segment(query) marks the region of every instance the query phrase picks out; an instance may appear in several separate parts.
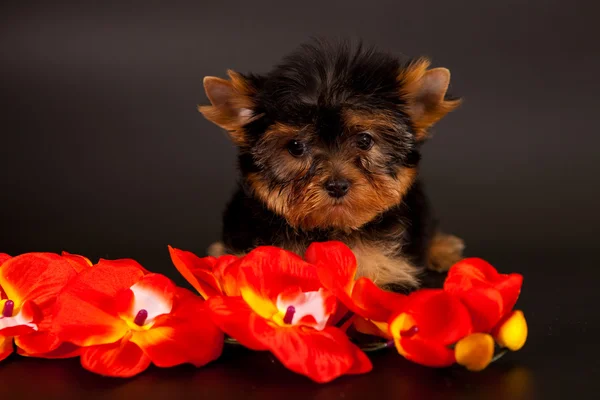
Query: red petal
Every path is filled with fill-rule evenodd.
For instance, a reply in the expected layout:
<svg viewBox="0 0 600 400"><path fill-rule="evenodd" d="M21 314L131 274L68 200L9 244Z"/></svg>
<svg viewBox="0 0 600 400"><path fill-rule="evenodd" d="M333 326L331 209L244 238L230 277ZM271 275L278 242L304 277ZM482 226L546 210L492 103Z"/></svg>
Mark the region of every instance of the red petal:
<svg viewBox="0 0 600 400"><path fill-rule="evenodd" d="M130 268L136 268L141 271L145 274L152 273L149 271L136 261L132 259L120 259L112 260L100 259L97 266L104 266L116 268L123 268L121 267Z"/></svg>
<svg viewBox="0 0 600 400"><path fill-rule="evenodd" d="M15 342L20 351L19 354L30 356L33 356L39 354L47 353L56 349L61 343L58 337L54 334L50 332L35 332L28 334L15 337Z"/></svg>
<svg viewBox="0 0 600 400"><path fill-rule="evenodd" d="M275 326L254 313L240 297L219 297L210 298L206 303L216 324L225 332L245 346L255 350L270 350L285 366L294 371L305 375L318 382L327 382L343 374L364 373L370 371L372 367L370 361L356 346L351 343L343 332L336 328L328 327L321 331L310 329L305 330L297 327L283 327Z"/></svg>
<svg viewBox="0 0 600 400"><path fill-rule="evenodd" d="M415 338L425 339L443 345L447 345L452 344L472 332L472 326L470 314L465 306L455 297L442 290L432 289L422 289L410 294L403 311L411 316L419 330Z"/></svg>
<svg viewBox="0 0 600 400"><path fill-rule="evenodd" d="M504 301L504 307L507 313L513 308L519 296L522 284L522 275L518 274L499 274L494 267L484 260L477 258L467 258L454 265L449 271L444 285L444 289L450 292L458 292L467 290L474 287L492 287L498 290L501 294Z"/></svg>
<svg viewBox="0 0 600 400"><path fill-rule="evenodd" d="M354 356L355 360L352 367L345 373L348 375L352 375L369 373L373 367L371 361L367 355L356 346L352 344Z"/></svg>
<svg viewBox="0 0 600 400"><path fill-rule="evenodd" d="M308 248L305 254L305 259L310 263L318 266L318 273L322 283L327 289L332 290L337 287L341 287L347 294L351 292L357 269L357 262L354 254L347 245L341 242L334 241L319 243L312 243Z"/></svg>
<svg viewBox="0 0 600 400"><path fill-rule="evenodd" d="M447 340L440 340L433 335L425 330L420 328L419 322L410 314L405 312L401 312L390 321L389 328L390 335L394 338L395 345L399 353L407 359L420 364L433 367L441 367L448 366L454 363L455 359L454 351L449 350Z"/></svg>
<svg viewBox="0 0 600 400"><path fill-rule="evenodd" d="M71 254L67 252L63 251L61 254L63 258L70 262L72 267L78 272L82 271L82 270L93 266L93 263L87 258L83 256L79 255Z"/></svg>
<svg viewBox="0 0 600 400"><path fill-rule="evenodd" d="M318 278L316 267L306 262L295 254L278 248L265 246L257 248L242 258L239 267L239 286L247 288L255 293L260 297L274 301L280 293L290 286L299 286L303 292L316 291L322 286Z"/></svg>
<svg viewBox="0 0 600 400"><path fill-rule="evenodd" d="M78 356L81 348L71 343L61 342L57 336L50 332L36 332L29 334L15 337L15 343L17 346L17 350L19 355L41 358L68 358Z"/></svg>
<svg viewBox="0 0 600 400"><path fill-rule="evenodd" d="M0 330L0 336L5 336L12 337L16 336L25 335L35 332L35 329L26 325L17 325L15 326L8 327Z"/></svg>
<svg viewBox="0 0 600 400"><path fill-rule="evenodd" d="M371 362L358 347L351 343L346 335L338 329L333 327L328 327L321 331L310 329L304 329L296 327L282 327L261 333L260 338L271 351L288 369L306 376L317 382L322 383L328 382L344 374L356 374L369 372L372 368Z"/></svg>
<svg viewBox="0 0 600 400"><path fill-rule="evenodd" d="M503 315L503 300L498 290L491 288L474 288L462 293L456 294L470 311L474 332L489 332L496 325Z"/></svg>
<svg viewBox="0 0 600 400"><path fill-rule="evenodd" d="M360 316L374 321L385 322L403 306L406 300L406 296L383 290L379 288L370 280L366 278L361 278L355 282L353 281L356 271L356 259L351 250L344 244L340 242L327 242L323 243L313 243L307 251L306 257L308 261L317 265L319 277L323 285L335 294L345 306Z"/></svg>
<svg viewBox="0 0 600 400"><path fill-rule="evenodd" d="M241 295L238 285L237 276L241 259L237 257L229 255L225 255L218 258L213 271L215 277L220 283L223 293L228 296L237 296Z"/></svg>
<svg viewBox="0 0 600 400"><path fill-rule="evenodd" d="M356 313L365 318L379 322L387 322L392 316L400 311L407 304L408 297L405 295L383 290L378 287L370 280L366 278L361 278L356 281L352 294L352 300L354 304L354 309Z"/></svg>
<svg viewBox="0 0 600 400"><path fill-rule="evenodd" d="M505 314L511 311L514 307L519 297L523 281L523 276L519 274L513 273L507 275L505 279L501 281L496 284L496 288L500 293L504 301L504 310Z"/></svg>
<svg viewBox="0 0 600 400"><path fill-rule="evenodd" d="M215 257L209 257L201 258L190 252L173 248L169 246L169 250L172 261L176 268L183 277L206 299L213 296L222 294L220 285L213 273L213 268L217 260Z"/></svg>
<svg viewBox="0 0 600 400"><path fill-rule="evenodd" d="M416 363L430 367L446 367L455 363L455 356L454 351L444 346L434 342L416 339L411 340L407 339L401 339L401 345L405 352L404 357Z"/></svg>
<svg viewBox="0 0 600 400"><path fill-rule="evenodd" d="M20 305L27 300L34 300L41 310L53 304L58 293L76 273L72 266L60 256L52 253L28 253L10 259L4 262L0 268L0 283L7 297Z"/></svg>
<svg viewBox="0 0 600 400"><path fill-rule="evenodd" d="M0 253L0 266L6 261L11 258L11 256L5 253Z"/></svg>
<svg viewBox="0 0 600 400"><path fill-rule="evenodd" d="M123 266L115 267L109 263L100 263L94 267L84 270L71 280L58 297L56 304L56 313L53 320L54 329L62 341L68 341L80 346L86 346L99 344L112 343L120 339L128 330L127 324L118 316L118 311L116 302L117 294L130 287L143 278L144 272L135 266Z"/></svg>
<svg viewBox="0 0 600 400"><path fill-rule="evenodd" d="M469 258L461 261L453 266L449 271L444 286L444 290L460 297L467 305L474 316L477 331L487 332L496 324L501 317L512 310L519 296L523 279L520 274L499 274L494 267L482 259L474 258ZM499 314L495 311L499 307Z"/></svg>
<svg viewBox="0 0 600 400"><path fill-rule="evenodd" d="M102 375L116 377L130 377L140 373L147 369L151 362L149 357L135 344L129 341L119 342L114 343L94 346L83 349L81 355L81 363L84 368L92 372Z"/></svg>
<svg viewBox="0 0 600 400"><path fill-rule="evenodd" d="M131 341L139 345L150 358L154 364L160 367L169 367L185 363L190 363L198 367L216 359L220 356L223 345L223 334L211 321L202 299L182 289L172 313L159 321L150 329L146 331L134 332Z"/></svg>
<svg viewBox="0 0 600 400"><path fill-rule="evenodd" d="M4 336L0 335L0 361L1 361L7 358L13 351L13 338L11 337Z"/></svg>
<svg viewBox="0 0 600 400"><path fill-rule="evenodd" d="M11 258L11 256L5 253L0 253L0 268L4 262ZM7 297L2 288L0 284L0 300L2 299L6 299Z"/></svg>
<svg viewBox="0 0 600 400"><path fill-rule="evenodd" d="M241 297L233 297L213 296L206 302L206 306L210 312L211 318L218 327L224 332L241 343L243 345L253 350L266 350L268 349L257 337L262 331L275 329L255 313L252 310ZM259 332L253 331L258 328Z"/></svg>
<svg viewBox="0 0 600 400"><path fill-rule="evenodd" d="M298 301L298 298L304 296L301 287L297 286L290 286L278 295L278 299L279 299L284 302L291 302Z"/></svg>
<svg viewBox="0 0 600 400"><path fill-rule="evenodd" d="M33 310L37 315L34 319L37 323L39 332L46 332L50 330L52 326L53 319L56 301L59 294L64 288L77 274L75 269L67 262L62 260L49 263L47 268L39 277L40 283L34 287L25 299L24 307L28 299L36 306Z"/></svg>

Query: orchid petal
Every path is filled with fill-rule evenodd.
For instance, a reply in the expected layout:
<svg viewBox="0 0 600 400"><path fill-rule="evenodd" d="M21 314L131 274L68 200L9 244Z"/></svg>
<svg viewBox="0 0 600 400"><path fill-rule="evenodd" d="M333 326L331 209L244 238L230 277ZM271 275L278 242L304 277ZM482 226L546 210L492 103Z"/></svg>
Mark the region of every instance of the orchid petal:
<svg viewBox="0 0 600 400"><path fill-rule="evenodd" d="M9 355L13 353L13 339L12 337L0 335L0 361L2 361L8 357Z"/></svg>
<svg viewBox="0 0 600 400"><path fill-rule="evenodd" d="M241 259L238 267L239 271L237 278L239 282L240 291L251 291L259 297L275 302L278 295L290 287L300 287L303 292L317 291L322 285L319 280L315 266L306 262L294 253L273 247L266 246L256 248Z"/></svg>
<svg viewBox="0 0 600 400"><path fill-rule="evenodd" d="M151 362L150 358L135 344L126 340L113 343L93 346L83 349L81 355L81 365L86 369L90 371L101 375L115 377L130 377L139 374L148 368Z"/></svg>
<svg viewBox="0 0 600 400"><path fill-rule="evenodd" d="M119 310L116 296L132 286L144 277L144 272L134 264L121 264L116 267L113 262L105 262L84 270L72 279L59 295L56 301L56 311L53 322L53 330L62 340L71 342L80 346L86 346L113 343L123 337L129 329L127 323L119 317Z"/></svg>
<svg viewBox="0 0 600 400"><path fill-rule="evenodd" d="M207 299L212 296L222 294L222 290L218 281L213 273L213 268L218 260L214 257L209 257L201 258L190 252L181 250L168 246L172 262L181 275L201 294L203 298Z"/></svg>
<svg viewBox="0 0 600 400"><path fill-rule="evenodd" d="M0 253L0 266L6 261L11 258L12 258L11 256L5 253Z"/></svg>
<svg viewBox="0 0 600 400"><path fill-rule="evenodd" d="M472 324L468 310L457 298L441 290L429 289L422 289L410 294L403 309L391 319L389 326L389 333L394 339L398 352L408 359L423 365L434 367L441 367L451 365L455 360L454 352L447 347L472 332Z"/></svg>
<svg viewBox="0 0 600 400"><path fill-rule="evenodd" d="M184 289L178 289L177 303L170 315L159 318L150 330L134 332L131 341L137 344L151 359L154 364L160 367L168 367L185 363L190 363L198 367L216 359L220 356L223 345L223 334L210 320L204 301Z"/></svg>
<svg viewBox="0 0 600 400"><path fill-rule="evenodd" d="M359 374L369 372L372 368L372 364L368 358L357 346L350 342L345 333L335 327L327 327L322 331L310 329L304 329L300 327L275 328L269 331L261 329L262 323L255 326L258 337L281 362L284 366L293 371L304 375L317 382L322 383L328 382L344 374Z"/></svg>
<svg viewBox="0 0 600 400"><path fill-rule="evenodd" d="M7 298L15 302L15 307L19 308L22 303L28 299L36 299L39 305L39 301L53 300L58 292L70 277L74 276L75 272L61 256L50 253L28 253L6 260L0 267L0 284ZM52 271L48 271L50 265L53 265Z"/></svg>
<svg viewBox="0 0 600 400"><path fill-rule="evenodd" d="M160 274L149 274L144 276L141 280L132 285L130 289L133 292L132 317L141 310L145 310L147 314L145 321L147 323L152 323L157 316L170 313L173 306L173 295L175 286L171 280Z"/></svg>
<svg viewBox="0 0 600 400"><path fill-rule="evenodd" d="M216 325L225 333L234 338L244 346L253 350L267 350L268 348L257 337L257 332L250 328L256 325L255 321L258 320L263 330L271 330L272 326L256 314L241 297L235 297L215 296L206 301L206 306L210 312L211 318Z"/></svg>
<svg viewBox="0 0 600 400"><path fill-rule="evenodd" d="M76 271L79 272L94 265L87 257L79 255L73 254L63 251L61 254L62 257L67 260Z"/></svg>
<svg viewBox="0 0 600 400"><path fill-rule="evenodd" d="M521 274L501 274L490 264L484 260L477 258L468 258L459 262L450 268L444 284L444 290L461 298L474 317L475 328L479 331L488 332L501 318L512 310L520 294L523 278Z"/></svg>
<svg viewBox="0 0 600 400"><path fill-rule="evenodd" d="M308 248L305 254L306 261L319 267L318 269L319 277L326 288L333 291L337 286L347 293L351 293L357 269L357 261L355 256L348 246L341 242L337 241L330 241L321 243L316 242L311 244Z"/></svg>

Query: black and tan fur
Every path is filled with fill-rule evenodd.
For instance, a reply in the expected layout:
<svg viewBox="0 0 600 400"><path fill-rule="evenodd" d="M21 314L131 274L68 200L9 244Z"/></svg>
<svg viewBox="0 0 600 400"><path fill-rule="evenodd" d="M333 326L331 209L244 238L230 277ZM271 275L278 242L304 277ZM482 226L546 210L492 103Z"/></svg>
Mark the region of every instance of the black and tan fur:
<svg viewBox="0 0 600 400"><path fill-rule="evenodd" d="M358 259L359 275L370 277L380 285L416 286L419 268L425 266L442 271L461 258L463 244L460 239L439 232L418 174L422 146L432 125L459 105L460 101L446 94L451 74L444 68L430 68L427 59L401 59L375 50L341 44L334 45L316 41L302 46L269 73L262 75L229 73L229 79L207 77L203 82L211 105L198 107L206 118L226 130L239 150L238 161L241 174L239 188L225 211L222 242L209 250L215 255L226 253L244 253L259 245L276 245L301 254L312 241L341 240L352 248Z"/></svg>

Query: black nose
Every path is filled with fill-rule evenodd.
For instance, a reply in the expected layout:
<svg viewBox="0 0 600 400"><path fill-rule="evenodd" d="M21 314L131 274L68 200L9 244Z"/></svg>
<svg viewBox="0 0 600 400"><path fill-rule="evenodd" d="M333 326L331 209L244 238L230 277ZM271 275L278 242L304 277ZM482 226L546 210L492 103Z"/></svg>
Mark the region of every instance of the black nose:
<svg viewBox="0 0 600 400"><path fill-rule="evenodd" d="M340 179L334 179L330 180L325 183L325 188L330 196L336 198L340 198L346 195L350 187L350 182L347 180L342 178Z"/></svg>

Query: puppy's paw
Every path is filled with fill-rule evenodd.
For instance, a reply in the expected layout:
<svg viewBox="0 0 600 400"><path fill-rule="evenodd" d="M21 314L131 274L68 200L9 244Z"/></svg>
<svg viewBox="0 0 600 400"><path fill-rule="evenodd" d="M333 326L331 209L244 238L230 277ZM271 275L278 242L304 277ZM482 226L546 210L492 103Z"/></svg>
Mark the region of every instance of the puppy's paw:
<svg viewBox="0 0 600 400"><path fill-rule="evenodd" d="M210 256L215 257L219 257L224 255L228 253L227 252L223 243L221 242L215 242L210 245L207 250L207 254Z"/></svg>
<svg viewBox="0 0 600 400"><path fill-rule="evenodd" d="M428 254L428 268L438 272L445 272L453 265L465 257L463 257L463 252L465 245L463 240L455 236L438 232L434 237L430 246Z"/></svg>

